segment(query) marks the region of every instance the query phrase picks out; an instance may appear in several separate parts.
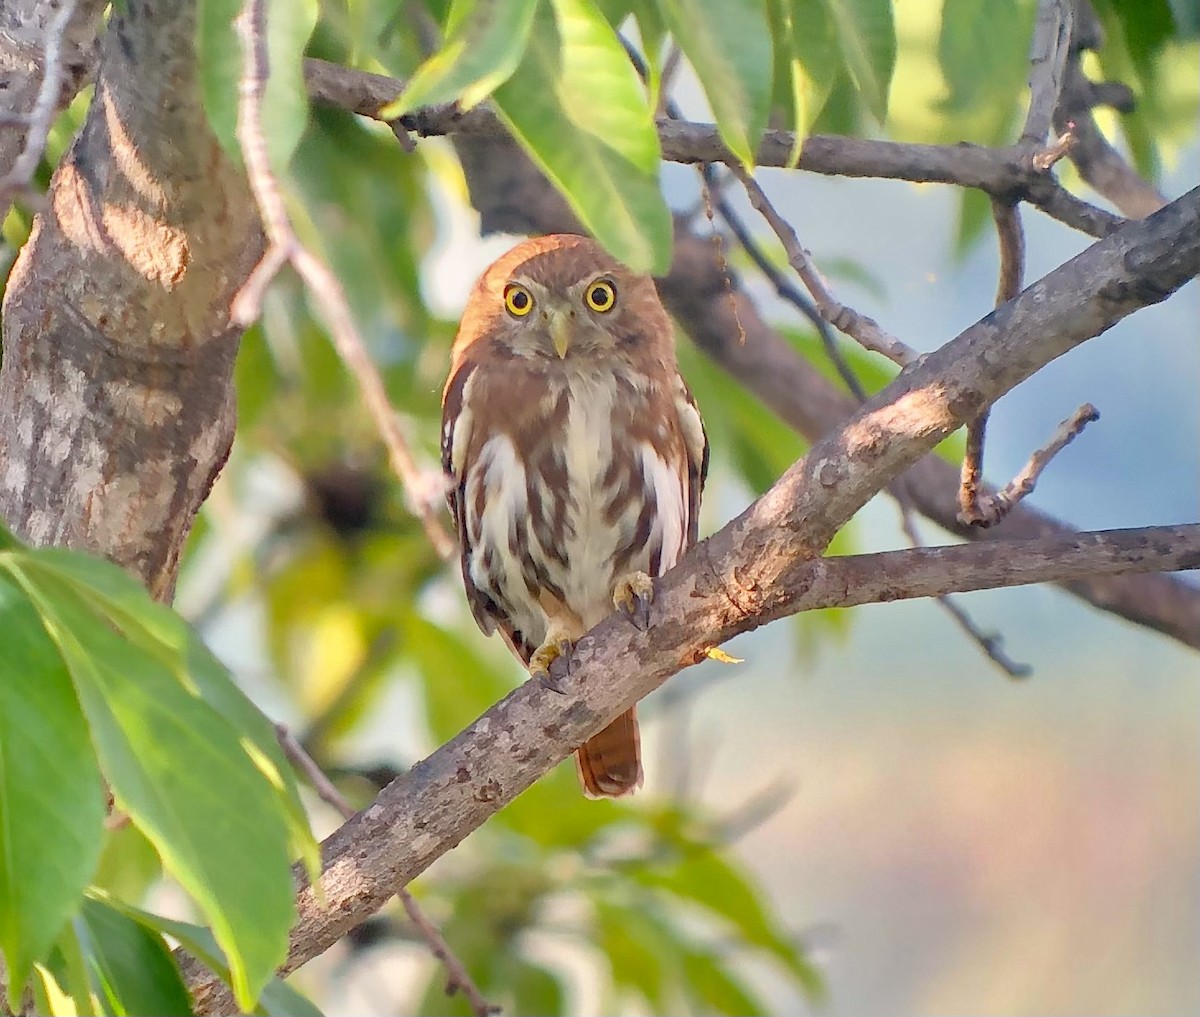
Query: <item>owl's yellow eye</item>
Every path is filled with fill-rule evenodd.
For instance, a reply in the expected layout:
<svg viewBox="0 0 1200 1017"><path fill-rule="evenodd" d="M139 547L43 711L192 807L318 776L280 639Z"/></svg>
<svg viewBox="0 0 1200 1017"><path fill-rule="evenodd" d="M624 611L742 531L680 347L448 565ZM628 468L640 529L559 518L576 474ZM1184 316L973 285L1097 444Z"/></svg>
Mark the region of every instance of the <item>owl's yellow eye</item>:
<svg viewBox="0 0 1200 1017"><path fill-rule="evenodd" d="M532 310L534 303L533 297L526 288L518 284L513 283L505 287L504 294L504 301L506 309L513 315L517 317L522 317L526 315Z"/></svg>
<svg viewBox="0 0 1200 1017"><path fill-rule="evenodd" d="M616 296L614 286L608 280L600 280L590 285L586 292L585 299L587 304L592 310L603 313L612 309L615 304Z"/></svg>

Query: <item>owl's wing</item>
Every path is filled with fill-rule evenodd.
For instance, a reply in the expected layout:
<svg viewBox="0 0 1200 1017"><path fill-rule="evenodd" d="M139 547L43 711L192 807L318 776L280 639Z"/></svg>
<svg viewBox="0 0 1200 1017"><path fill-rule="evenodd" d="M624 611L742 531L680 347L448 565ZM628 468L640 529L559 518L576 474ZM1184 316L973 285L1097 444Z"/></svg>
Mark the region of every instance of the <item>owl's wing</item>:
<svg viewBox="0 0 1200 1017"><path fill-rule="evenodd" d="M709 464L709 445L701 414L689 388L680 376L676 374L675 406L682 432L687 456L687 503L688 511L685 550L695 544L698 538L699 509Z"/></svg>
<svg viewBox="0 0 1200 1017"><path fill-rule="evenodd" d="M470 576L469 563L471 550L470 537L466 523L466 491L467 462L474 422L472 410L466 395L476 365L464 361L449 380L443 394L443 407L441 449L442 468L447 479L447 502L454 521L461 551L461 566L467 598L476 622L485 634L490 634L495 630L496 606L489 597L477 588Z"/></svg>
<svg viewBox="0 0 1200 1017"><path fill-rule="evenodd" d="M461 568L467 600L477 624L485 634L490 635L498 629L510 650L526 665L534 649L512 625L492 597L477 587L470 576L471 537L467 525L467 496L466 487L472 432L475 423L469 388L476 365L464 360L450 377L443 394L443 416L441 442L442 469L447 479L447 501L455 525L461 551Z"/></svg>

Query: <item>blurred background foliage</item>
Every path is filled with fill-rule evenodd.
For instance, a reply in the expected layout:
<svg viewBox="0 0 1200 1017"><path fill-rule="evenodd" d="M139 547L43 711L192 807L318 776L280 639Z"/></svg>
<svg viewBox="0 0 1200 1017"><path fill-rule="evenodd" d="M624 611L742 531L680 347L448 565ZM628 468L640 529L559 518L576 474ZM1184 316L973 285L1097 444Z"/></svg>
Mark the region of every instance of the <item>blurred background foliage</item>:
<svg viewBox="0 0 1200 1017"><path fill-rule="evenodd" d="M284 276L269 292L262 320L244 338L237 368L239 427L232 457L201 514L183 568L177 604L272 718L285 721L358 807L394 775L469 724L523 677L498 640L484 640L466 610L456 566L439 561L412 515L386 461L372 423L299 282ZM430 870L412 889L489 999L512 1013L759 1013L821 999L822 985L805 936L782 920L768 891L729 848L778 804L773 791L713 806L701 801L687 734L687 701L731 673L712 666L671 683L657 739L681 750L654 754L648 789L629 803L584 801L565 763ZM462 173L449 142L430 138L407 152L385 126L326 108L306 110L285 175L290 210L304 239L334 267L412 443L437 485L439 402L458 310L485 258L478 251ZM763 16L774 49L775 75L760 103L725 112L722 130L736 149L764 123L920 142L1007 145L1020 127L1035 3L1030 0L729 3L721 17ZM1127 82L1139 100L1133 113L1098 111L1104 127L1151 179L1196 137L1198 6L1187 0L1096 0L1108 43L1088 64L1095 75ZM801 439L682 340L681 363L703 409L713 446L713 466L701 530L708 533L768 486L805 450ZM371 999L377 1012L468 1013L397 912L387 911L351 936L345 949L293 979L332 1014ZM423 65L446 17L470 19L483 4L400 3L395 0L320 0L306 54L408 79ZM598 7L647 56L654 88L670 45L670 31L701 33L723 4L605 0ZM180 907L147 842L128 828L108 833L98 885L128 902ZM676 95L697 119L710 116L703 85L724 73L708 39L683 39L695 69L676 78ZM839 285L883 299L889 291L889 267L867 251L823 266ZM798 617L790 654L811 656L849 633L852 613L824 612ZM986 199L963 194L954 241L965 258L984 237ZM57 122L46 151L42 185L83 120L88 92ZM667 173L662 194L673 211L698 215L694 182ZM780 312L779 323L804 356L831 371L816 335ZM844 350L869 392L885 385L891 371L855 349ZM31 228L28 213L16 208L3 223L7 254L20 247ZM336 816L312 800L320 833L336 826ZM840 534L834 552L858 547L854 524ZM493 10L520 19L531 4L496 3ZM720 39L735 64L742 44L733 32ZM731 249L732 268L750 271Z"/></svg>

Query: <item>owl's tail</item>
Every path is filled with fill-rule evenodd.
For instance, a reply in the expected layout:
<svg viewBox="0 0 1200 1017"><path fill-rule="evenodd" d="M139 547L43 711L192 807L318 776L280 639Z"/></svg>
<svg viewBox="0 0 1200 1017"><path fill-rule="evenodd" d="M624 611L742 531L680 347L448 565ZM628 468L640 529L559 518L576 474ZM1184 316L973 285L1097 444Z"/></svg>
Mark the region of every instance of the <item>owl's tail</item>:
<svg viewBox="0 0 1200 1017"><path fill-rule="evenodd" d="M641 786L643 778L641 759L639 730L635 706L623 714L579 748L576 756L579 776L585 792L590 797L619 797L631 793Z"/></svg>

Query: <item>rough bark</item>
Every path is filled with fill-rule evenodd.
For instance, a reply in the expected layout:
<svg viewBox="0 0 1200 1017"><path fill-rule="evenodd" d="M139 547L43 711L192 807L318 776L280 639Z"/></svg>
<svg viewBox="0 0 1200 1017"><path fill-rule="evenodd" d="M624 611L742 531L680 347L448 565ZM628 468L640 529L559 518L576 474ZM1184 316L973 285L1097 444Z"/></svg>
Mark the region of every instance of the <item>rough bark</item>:
<svg viewBox="0 0 1200 1017"><path fill-rule="evenodd" d="M195 4L178 0L128 0L113 17L104 39L97 90L85 126L53 176L47 211L40 215L10 277L3 310L3 362L0 368L0 512L16 532L36 545L59 544L104 554L137 575L158 599L169 600L185 535L231 447L234 419L231 373L240 332L228 323L229 302L262 252L261 228L246 183L213 138L202 110L194 50Z"/></svg>
<svg viewBox="0 0 1200 1017"><path fill-rule="evenodd" d="M0 179L8 174L24 148L28 124L21 121L33 111L46 70L45 54L53 20L67 0L6 0L0 7L0 111L12 119L0 126ZM106 0L77 0L59 42L59 66L62 73L59 93L55 96L54 109L61 110L76 93L93 69L96 28ZM7 202L0 206L0 218L7 213Z"/></svg>

